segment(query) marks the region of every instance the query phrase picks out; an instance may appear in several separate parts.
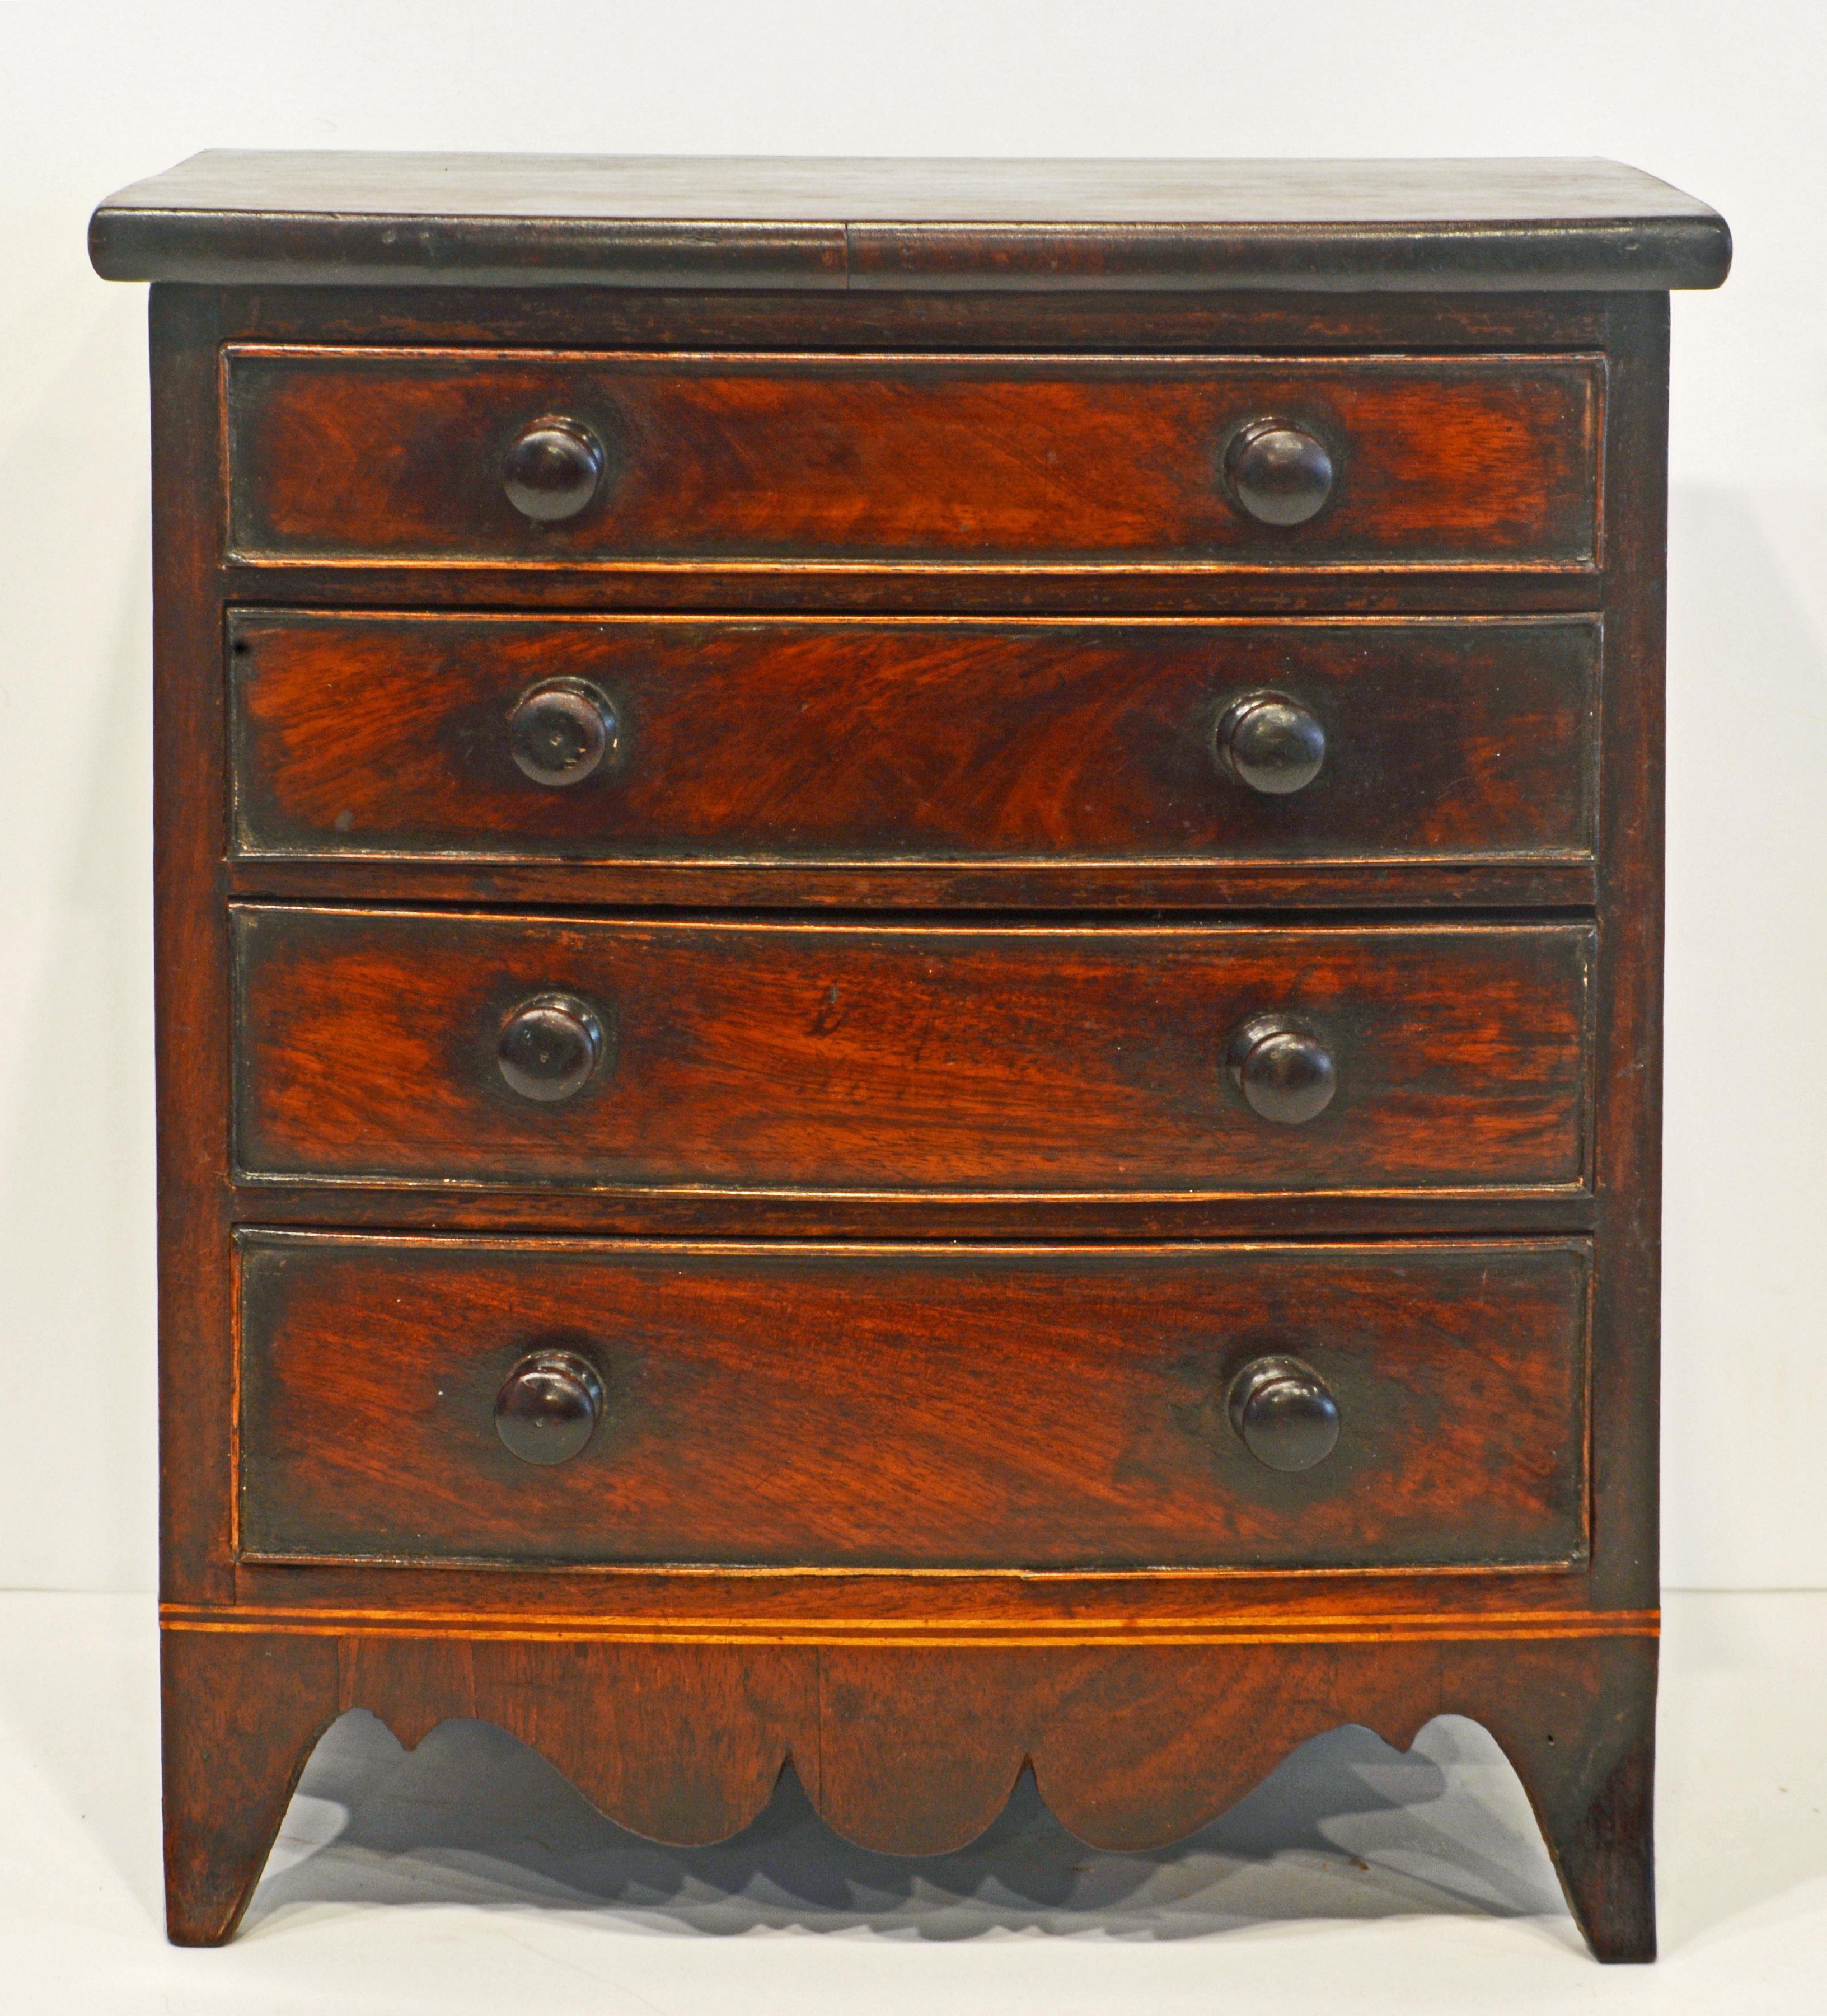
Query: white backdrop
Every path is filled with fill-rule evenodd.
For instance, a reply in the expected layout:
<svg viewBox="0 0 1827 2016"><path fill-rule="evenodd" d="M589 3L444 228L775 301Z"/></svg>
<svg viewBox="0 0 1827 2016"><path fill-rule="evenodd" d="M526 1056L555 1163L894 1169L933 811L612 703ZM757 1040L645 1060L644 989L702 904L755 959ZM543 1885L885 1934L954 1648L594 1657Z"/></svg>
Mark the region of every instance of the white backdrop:
<svg viewBox="0 0 1827 2016"><path fill-rule="evenodd" d="M1820 1281L1827 1078L1810 1047L1826 977L1820 880L1827 820L1827 339L1821 139L1827 14L1811 0L1307 1L1297 9L1246 0L824 0L824 4L355 0L271 8L214 0L70 0L10 14L0 54L0 1586L143 1589L154 1564L147 531L143 292L95 280L83 252L87 212L103 193L204 146L435 148L620 152L1134 155L1612 154L1714 203L1735 228L1739 263L1723 294L1675 297L1674 376L1665 1456L1666 1579L1674 1586L1827 1586L1827 1361Z"/></svg>

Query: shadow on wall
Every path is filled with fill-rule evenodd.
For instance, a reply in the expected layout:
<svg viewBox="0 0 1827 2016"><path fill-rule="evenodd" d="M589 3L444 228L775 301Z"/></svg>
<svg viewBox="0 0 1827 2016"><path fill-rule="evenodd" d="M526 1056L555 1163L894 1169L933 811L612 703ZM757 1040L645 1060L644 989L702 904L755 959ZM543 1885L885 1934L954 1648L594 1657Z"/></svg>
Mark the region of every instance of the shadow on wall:
<svg viewBox="0 0 1827 2016"><path fill-rule="evenodd" d="M47 902L33 985L20 1001L2 1128L6 1166L0 1175L0 1262L9 1292L0 1361L19 1390L42 1381L45 1366L79 1359L87 1371L81 1433L49 1435L32 1408L13 1409L0 1441L0 1572L8 1586L115 1589L152 1586L156 1543L150 680L143 645L150 556L143 527L112 610L85 619L106 648L99 677L81 661L65 668L15 638L20 679L72 687L58 732L68 739L44 750L67 803L39 808L40 855L9 864L9 874ZM45 837L54 810L67 838L59 858ZM7 949L28 958L22 931Z"/></svg>
<svg viewBox="0 0 1827 2016"><path fill-rule="evenodd" d="M1494 1740L1458 1717L1436 1719L1405 1754L1354 1727L1310 1741L1230 1813L1184 1841L1147 1853L1091 1849L1058 1826L1025 1772L1002 1816L975 1843L950 1855L914 1859L877 1854L845 1843L819 1820L789 1767L766 1810L738 1836L712 1847L680 1849L656 1845L607 1821L542 1758L499 1729L474 1721L444 1723L409 1754L373 1716L356 1710L334 1725L309 1763L242 1934L254 1938L300 1910L331 1905L462 1903L485 1909L534 1906L604 1913L612 1922L683 1935L732 1935L762 1928L834 1932L859 1929L943 1942L1022 1930L1171 1941L1290 1918L1365 1919L1440 1913L1549 1917L1570 1948L1581 1949L1522 1791Z"/></svg>
<svg viewBox="0 0 1827 2016"><path fill-rule="evenodd" d="M1819 1201L1827 1192L1827 1086L1807 1054L1827 985L1827 931L1822 928L1822 890L1827 877L1827 604L1818 564L1827 537L1827 492L1778 489L1757 495L1684 487L1671 499L1669 667L1669 920L1666 977L1664 1582L1685 1587L1811 1587L1827 1581L1827 1471L1818 1461L1818 1423L1827 1413L1827 1356L1818 1345Z"/></svg>
<svg viewBox="0 0 1827 2016"><path fill-rule="evenodd" d="M153 1431L150 596L145 308L135 290L106 289L87 268L82 228L93 194L65 149L7 184L8 288L0 312L7 368L0 385L0 838L5 859L0 912L0 1377L16 1402L0 1420L0 1586L113 1589L152 1586L156 1537Z"/></svg>

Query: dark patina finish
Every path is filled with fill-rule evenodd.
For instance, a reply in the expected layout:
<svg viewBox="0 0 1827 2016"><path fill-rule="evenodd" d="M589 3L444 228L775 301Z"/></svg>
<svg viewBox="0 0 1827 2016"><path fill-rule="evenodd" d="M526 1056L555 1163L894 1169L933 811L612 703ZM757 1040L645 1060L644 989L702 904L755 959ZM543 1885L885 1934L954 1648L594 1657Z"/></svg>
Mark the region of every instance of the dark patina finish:
<svg viewBox="0 0 1827 2016"><path fill-rule="evenodd" d="M1353 1721L1403 1744L1436 1713L1482 1719L1522 1775L1583 1932L1605 1960L1652 1956L1666 290L1723 279L1729 240L1711 211L1610 163L888 163L211 153L103 203L91 230L103 273L153 281L165 1816L170 1935L207 1945L233 1932L311 1744L343 1709L372 1708L411 1743L445 1717L485 1716L532 1740L618 1821L676 1843L722 1838L761 1811L790 1757L816 1806L849 1838L905 1853L955 1849L990 1824L1025 1765L1067 1826L1108 1846L1165 1842L1221 1812L1306 1737Z"/></svg>

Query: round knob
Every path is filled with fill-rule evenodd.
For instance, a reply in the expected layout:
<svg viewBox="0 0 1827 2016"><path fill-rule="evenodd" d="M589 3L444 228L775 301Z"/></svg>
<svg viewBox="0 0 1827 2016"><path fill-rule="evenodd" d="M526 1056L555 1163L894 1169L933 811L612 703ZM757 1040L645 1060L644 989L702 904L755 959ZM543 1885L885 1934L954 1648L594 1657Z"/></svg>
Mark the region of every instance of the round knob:
<svg viewBox="0 0 1827 2016"><path fill-rule="evenodd" d="M1231 495L1239 509L1262 524L1288 527L1306 522L1319 512L1331 496L1335 481L1334 461L1324 445L1310 431L1284 420L1264 418L1249 422L1233 437L1225 454L1225 474Z"/></svg>
<svg viewBox="0 0 1827 2016"><path fill-rule="evenodd" d="M1231 1427L1253 1457L1268 1467L1285 1473L1310 1469L1330 1455L1338 1442L1340 1425L1338 1407L1324 1381L1308 1366L1294 1356L1270 1355L1252 1360L1233 1378L1227 1399Z"/></svg>
<svg viewBox="0 0 1827 2016"><path fill-rule="evenodd" d="M515 763L527 777L543 786L559 789L582 783L596 773L615 747L618 725L614 708L606 696L590 682L557 678L535 686L519 699L510 718L510 749Z"/></svg>
<svg viewBox="0 0 1827 2016"><path fill-rule="evenodd" d="M528 1463L545 1465L562 1463L579 1454L590 1441L604 1409L604 1387L595 1367L579 1354L568 1350L548 1349L530 1353L514 1366L500 1390L495 1407L495 1426L501 1441L514 1456Z"/></svg>
<svg viewBox="0 0 1827 2016"><path fill-rule="evenodd" d="M1233 703L1221 718L1216 733L1216 753L1222 768L1258 794L1280 796L1298 791L1312 782L1323 765L1327 747L1324 731L1316 716L1300 703L1275 692L1259 692L1244 696Z"/></svg>
<svg viewBox="0 0 1827 2016"><path fill-rule="evenodd" d="M553 416L534 421L517 436L505 455L501 476L509 502L522 514L539 522L554 522L574 517L588 506L600 488L606 461L601 442L589 428L571 419Z"/></svg>
<svg viewBox="0 0 1827 2016"><path fill-rule="evenodd" d="M602 1058L605 1039L601 1021L589 1004L573 995L556 993L534 997L517 1008L502 1026L496 1055L502 1076L514 1091L527 1099L541 1103L554 1103L575 1096L592 1077Z"/></svg>
<svg viewBox="0 0 1827 2016"><path fill-rule="evenodd" d="M1252 1111L1263 1118L1286 1125L1298 1125L1312 1120L1329 1104L1336 1090L1336 1071L1332 1056L1320 1039L1280 1015L1255 1017L1236 1030L1227 1047L1226 1061L1229 1075Z"/></svg>

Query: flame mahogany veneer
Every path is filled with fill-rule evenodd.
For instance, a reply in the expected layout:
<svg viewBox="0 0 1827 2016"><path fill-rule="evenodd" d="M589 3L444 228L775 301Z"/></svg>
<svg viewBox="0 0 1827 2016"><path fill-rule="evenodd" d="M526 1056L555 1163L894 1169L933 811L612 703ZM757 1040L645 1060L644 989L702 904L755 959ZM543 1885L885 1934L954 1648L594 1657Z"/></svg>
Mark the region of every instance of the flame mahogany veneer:
<svg viewBox="0 0 1827 2016"><path fill-rule="evenodd" d="M446 1716L485 1716L536 1744L618 1820L671 1842L716 1840L755 1816L788 1760L834 1827L883 1850L942 1852L993 1820L1025 1761L1064 1823L1095 1843L1140 1847L1200 1826L1314 1733L1355 1720L1401 1744L1440 1712L1482 1719L1522 1775L1583 1931L1602 1959L1652 1957L1663 515L1668 288L1720 282L1730 241L1706 206L1611 163L805 163L207 154L96 212L97 268L153 287L165 1828L170 1936L215 1944L239 1923L310 1746L343 1709L371 1708L411 1743Z"/></svg>

